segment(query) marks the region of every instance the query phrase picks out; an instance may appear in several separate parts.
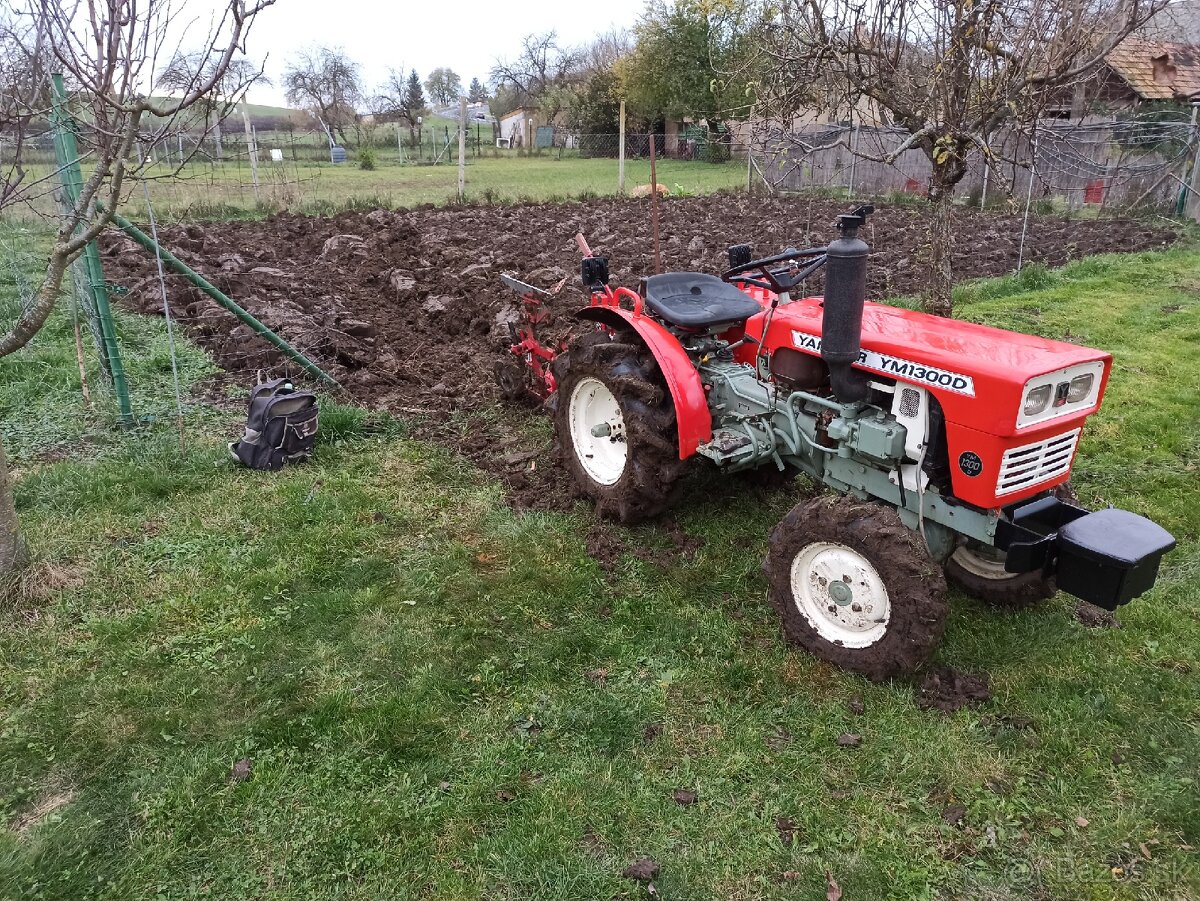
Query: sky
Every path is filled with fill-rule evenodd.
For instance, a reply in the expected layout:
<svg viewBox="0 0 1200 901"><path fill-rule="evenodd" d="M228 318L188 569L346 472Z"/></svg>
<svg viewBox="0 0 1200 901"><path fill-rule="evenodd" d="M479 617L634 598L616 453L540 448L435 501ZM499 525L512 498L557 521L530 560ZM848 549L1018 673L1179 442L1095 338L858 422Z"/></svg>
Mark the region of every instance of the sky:
<svg viewBox="0 0 1200 901"><path fill-rule="evenodd" d="M434 67L448 66L461 76L465 88L475 76L485 83L496 56L514 58L524 35L554 29L565 45L585 44L594 34L633 26L645 6L645 0L608 0L598 6L552 0L519 0L509 3L484 0L409 3L384 0L279 0L260 15L250 34L246 54L257 63L266 58L266 73L275 86L253 86L248 99L254 103L286 106L281 76L288 59L300 48L319 45L340 46L362 67L364 86L369 94L384 81L390 68L416 69L423 80ZM188 0L185 17L205 20L224 5L218 0Z"/></svg>

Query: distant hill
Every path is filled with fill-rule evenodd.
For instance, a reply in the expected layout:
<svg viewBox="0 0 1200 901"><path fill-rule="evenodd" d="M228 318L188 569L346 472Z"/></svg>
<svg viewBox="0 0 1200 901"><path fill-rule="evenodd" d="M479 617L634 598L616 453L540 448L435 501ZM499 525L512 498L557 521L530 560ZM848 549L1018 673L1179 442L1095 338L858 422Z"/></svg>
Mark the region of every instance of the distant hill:
<svg viewBox="0 0 1200 901"><path fill-rule="evenodd" d="M259 118L286 118L293 115L306 118L307 114L303 111L289 108L276 106L253 104L245 104L252 119Z"/></svg>
<svg viewBox="0 0 1200 901"><path fill-rule="evenodd" d="M241 118L241 110L244 105L248 112L252 122L257 128L268 123L273 125L283 120L291 118L298 124L311 120L307 113L301 110L277 106L247 103L249 104L238 104L224 121L235 120L240 124ZM173 98L152 98L158 101L168 101ZM195 118L195 112L188 118Z"/></svg>

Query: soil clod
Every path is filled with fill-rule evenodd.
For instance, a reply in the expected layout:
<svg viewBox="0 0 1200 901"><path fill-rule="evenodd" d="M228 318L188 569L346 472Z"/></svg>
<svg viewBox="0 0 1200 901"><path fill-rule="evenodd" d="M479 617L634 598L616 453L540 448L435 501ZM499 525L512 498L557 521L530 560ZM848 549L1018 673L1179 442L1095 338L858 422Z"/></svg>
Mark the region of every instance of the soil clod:
<svg viewBox="0 0 1200 901"><path fill-rule="evenodd" d="M653 859L646 857L637 860L626 867L622 872L622 877L648 883L659 875L660 867Z"/></svg>
<svg viewBox="0 0 1200 901"><path fill-rule="evenodd" d="M778 816L774 822L782 844L786 847L790 847L793 843L796 835L799 830L798 826L790 817L784 816Z"/></svg>
<svg viewBox="0 0 1200 901"><path fill-rule="evenodd" d="M235 783L244 782L250 778L253 764L252 760L248 758L242 758L235 762L231 770L229 781Z"/></svg>
<svg viewBox="0 0 1200 901"><path fill-rule="evenodd" d="M697 793L691 790L685 789L676 789L672 794L672 798L678 805L685 806L689 806L695 804L698 798Z"/></svg>
<svg viewBox="0 0 1200 901"><path fill-rule="evenodd" d="M944 713L951 713L969 705L983 703L991 698L988 674L963 673L948 667L943 667L931 671L926 674L919 689L916 705L922 709L934 709Z"/></svg>
<svg viewBox="0 0 1200 901"><path fill-rule="evenodd" d="M961 825L965 818L967 811L965 806L961 804L952 804L943 809L941 816L942 820L949 825L953 826L957 826Z"/></svg>
<svg viewBox="0 0 1200 901"><path fill-rule="evenodd" d="M1113 613L1097 606L1081 600L1075 605L1074 616L1077 622L1088 628L1121 628L1121 623Z"/></svg>

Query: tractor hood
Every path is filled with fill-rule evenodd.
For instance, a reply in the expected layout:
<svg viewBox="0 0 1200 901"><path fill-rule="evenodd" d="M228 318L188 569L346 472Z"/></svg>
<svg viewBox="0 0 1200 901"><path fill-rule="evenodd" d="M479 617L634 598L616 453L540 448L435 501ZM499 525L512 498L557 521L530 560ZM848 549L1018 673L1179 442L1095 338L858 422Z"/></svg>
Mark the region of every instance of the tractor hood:
<svg viewBox="0 0 1200 901"><path fill-rule="evenodd" d="M867 302L863 314L861 343L862 352L855 366L869 372L928 388L936 394L949 421L1000 437L1018 434L1018 414L1029 380L1087 362L1104 364L1094 403L1071 412L1061 422L1080 419L1097 410L1111 366L1111 355L1098 350L953 319ZM823 299L811 296L777 308L765 341L768 347L789 346L817 356L821 351ZM747 332L760 338L766 315L748 321Z"/></svg>

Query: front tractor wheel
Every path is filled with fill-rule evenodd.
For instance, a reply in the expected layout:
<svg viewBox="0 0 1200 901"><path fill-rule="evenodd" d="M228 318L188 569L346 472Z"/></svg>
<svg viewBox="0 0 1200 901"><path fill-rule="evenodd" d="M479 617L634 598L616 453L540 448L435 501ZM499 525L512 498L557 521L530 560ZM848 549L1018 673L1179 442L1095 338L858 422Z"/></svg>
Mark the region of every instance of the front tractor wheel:
<svg viewBox="0 0 1200 901"><path fill-rule="evenodd" d="M650 351L631 335L598 333L577 341L570 349L557 390L558 400L555 410L555 427L565 463L581 490L595 502L599 514L628 524L658 515L669 503L673 488L685 466L679 459L673 401Z"/></svg>
<svg viewBox="0 0 1200 901"><path fill-rule="evenodd" d="M772 531L767 566L772 603L780 613L785 636L818 657L877 680L915 671L929 658L943 635L948 610L945 579L918 534L905 527L894 510L844 497L822 497L795 507Z"/></svg>
<svg viewBox="0 0 1200 901"><path fill-rule="evenodd" d="M1056 589L1054 578L1044 578L1040 570L1016 574L1005 571L1004 552L973 542L969 542L958 547L945 563L945 572L948 580L966 593L998 608L1013 609L1025 609L1053 596Z"/></svg>

